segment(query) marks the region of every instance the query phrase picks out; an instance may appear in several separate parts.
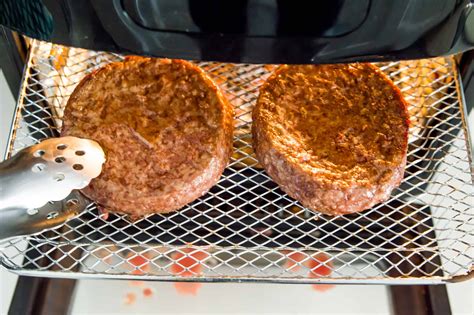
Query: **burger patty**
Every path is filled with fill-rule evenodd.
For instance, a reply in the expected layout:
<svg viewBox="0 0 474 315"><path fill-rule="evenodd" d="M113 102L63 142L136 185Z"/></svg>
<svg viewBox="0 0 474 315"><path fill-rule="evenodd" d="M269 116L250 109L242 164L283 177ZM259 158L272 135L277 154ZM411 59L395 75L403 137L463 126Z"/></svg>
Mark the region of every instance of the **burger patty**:
<svg viewBox="0 0 474 315"><path fill-rule="evenodd" d="M310 209L331 215L347 214L361 211L389 198L391 192L402 180L406 160L409 120L406 104L398 88L376 67L370 64L350 64L346 65L310 65L280 66L262 87L256 106L253 111L253 145L258 159L272 179L289 195Z"/></svg>
<svg viewBox="0 0 474 315"><path fill-rule="evenodd" d="M98 141L106 153L106 162L99 177L91 181L90 185L83 190L84 194L110 211L126 213L135 219L149 213L163 213L176 210L206 193L218 180L227 164L232 151L233 109L216 85L205 74L201 69L185 61L136 57L131 57L122 62L111 63L84 78L70 97L65 112L62 136L69 135Z"/></svg>

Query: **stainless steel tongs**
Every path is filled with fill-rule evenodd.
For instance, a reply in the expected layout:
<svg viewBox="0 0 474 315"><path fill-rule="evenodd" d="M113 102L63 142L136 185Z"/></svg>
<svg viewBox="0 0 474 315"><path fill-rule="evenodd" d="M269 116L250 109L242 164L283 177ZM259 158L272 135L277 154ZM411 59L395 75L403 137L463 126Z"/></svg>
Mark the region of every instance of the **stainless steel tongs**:
<svg viewBox="0 0 474 315"><path fill-rule="evenodd" d="M90 181L101 173L102 166L105 161L105 155L99 144L94 141L67 136L67 137L47 139L40 143L23 149L11 158L0 163L0 239L21 235L33 234L59 225L86 208L86 201L77 190L86 187Z"/></svg>

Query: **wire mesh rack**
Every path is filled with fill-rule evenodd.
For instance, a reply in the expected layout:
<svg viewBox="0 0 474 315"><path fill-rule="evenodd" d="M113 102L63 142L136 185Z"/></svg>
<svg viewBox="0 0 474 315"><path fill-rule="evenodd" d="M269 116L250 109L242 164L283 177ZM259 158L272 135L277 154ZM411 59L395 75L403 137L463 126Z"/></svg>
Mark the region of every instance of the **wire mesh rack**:
<svg viewBox="0 0 474 315"><path fill-rule="evenodd" d="M332 217L310 211L283 193L258 165L251 146L251 113L259 87L276 66L202 62L198 63L221 87L235 108L234 152L231 161L220 180L207 194L177 212L165 215L154 214L132 223L126 216L106 212L91 202L84 212L61 226L38 234L12 238L0 242L0 259L3 266L18 274L59 277L95 277L152 279L167 281L255 281L301 283L437 283L459 279L469 274L474 264L474 222L472 173L462 105L457 87L457 73L452 58L436 58L416 61L403 61L377 64L401 89L408 103L411 116L408 161L403 182L389 200L361 213ZM33 40L10 138L9 155L49 137L58 137L64 108L68 98L82 77L107 63L123 59L119 55L66 47Z"/></svg>

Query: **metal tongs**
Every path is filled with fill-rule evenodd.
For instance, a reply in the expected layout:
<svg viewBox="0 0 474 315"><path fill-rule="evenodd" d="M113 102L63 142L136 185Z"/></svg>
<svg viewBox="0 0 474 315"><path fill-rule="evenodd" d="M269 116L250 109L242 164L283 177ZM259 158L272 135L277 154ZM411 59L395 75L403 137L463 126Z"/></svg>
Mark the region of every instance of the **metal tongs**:
<svg viewBox="0 0 474 315"><path fill-rule="evenodd" d="M11 158L0 163L0 239L16 236L34 234L50 228L56 227L84 210L89 202L77 190L86 187L90 181L101 173L102 166L105 161L105 153L96 141L67 136L69 137L47 139L40 143L23 149Z"/></svg>

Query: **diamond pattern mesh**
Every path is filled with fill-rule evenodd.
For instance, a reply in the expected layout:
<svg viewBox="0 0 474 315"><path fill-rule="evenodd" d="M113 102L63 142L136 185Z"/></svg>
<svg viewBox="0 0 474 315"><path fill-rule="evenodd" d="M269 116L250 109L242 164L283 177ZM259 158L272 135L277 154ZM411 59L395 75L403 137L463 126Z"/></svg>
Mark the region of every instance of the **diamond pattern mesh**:
<svg viewBox="0 0 474 315"><path fill-rule="evenodd" d="M1 264L18 273L43 276L139 278L184 281L222 281L235 280L312 283L319 282L439 282L469 272L474 262L473 238L474 224L472 181L462 117L451 59L436 58L428 60L395 62L378 64L401 89L410 106L412 124L409 137L409 150L405 178L390 200L362 213L335 217L326 216L308 210L282 192L260 167L253 154L251 143L251 111L261 85L275 66L204 62L198 63L222 88L235 108L234 154L220 181L209 193L177 212L166 215L152 215L132 223L124 216L104 212L91 203L85 212L61 226L37 235L18 237L0 242ZM33 40L32 50L26 70L11 141L10 154L48 137L58 136L65 104L76 85L84 75L105 64L123 58L113 54L65 47Z"/></svg>

